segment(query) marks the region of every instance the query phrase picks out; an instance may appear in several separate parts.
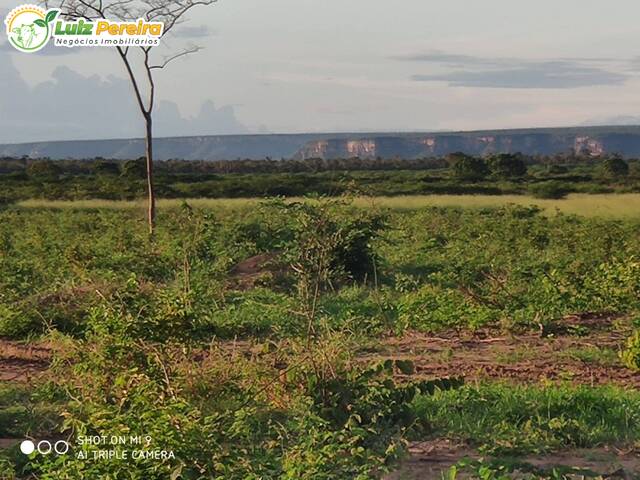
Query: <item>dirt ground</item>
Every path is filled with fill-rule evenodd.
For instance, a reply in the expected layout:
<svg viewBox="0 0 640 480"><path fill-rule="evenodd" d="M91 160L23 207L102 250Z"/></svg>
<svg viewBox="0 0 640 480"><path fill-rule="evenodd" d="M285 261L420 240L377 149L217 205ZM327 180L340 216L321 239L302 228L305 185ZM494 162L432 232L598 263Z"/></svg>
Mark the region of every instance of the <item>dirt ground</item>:
<svg viewBox="0 0 640 480"><path fill-rule="evenodd" d="M629 472L640 472L640 454L636 452L626 452L613 449L601 448L597 449L588 449L572 450L541 456L529 456L518 458L518 462L549 471L558 466L563 467L571 467L580 471L597 473L606 478L627 480L635 477ZM478 452L461 444L453 443L445 439L438 439L429 441L412 443L409 449L409 456L401 464L399 469L395 472L386 476L384 480L440 480L450 467L463 459L477 460L482 457ZM464 474L457 478L465 478Z"/></svg>
<svg viewBox="0 0 640 480"><path fill-rule="evenodd" d="M36 376L48 368L52 352L50 346L41 342L31 343L19 342L4 340L0 340L0 381L27 381Z"/></svg>
<svg viewBox="0 0 640 480"><path fill-rule="evenodd" d="M392 337L385 339L379 349L364 356L364 361L390 358L412 360L416 368L415 375L421 378L434 378L463 376L468 380L503 380L521 383L538 383L544 380L570 381L576 384L596 385L609 384L636 388L640 387L640 375L624 367L617 359L617 354L629 334L627 322L615 316L601 316L586 314L568 317L557 324L554 331L520 335L506 335L487 330L474 333L451 331L434 335L416 332L410 332L401 337Z"/></svg>

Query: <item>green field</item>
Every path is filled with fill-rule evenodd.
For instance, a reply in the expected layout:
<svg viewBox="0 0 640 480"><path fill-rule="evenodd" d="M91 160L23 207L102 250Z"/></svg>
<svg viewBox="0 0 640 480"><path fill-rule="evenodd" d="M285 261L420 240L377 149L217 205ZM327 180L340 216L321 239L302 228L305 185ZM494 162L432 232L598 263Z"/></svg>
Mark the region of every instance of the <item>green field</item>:
<svg viewBox="0 0 640 480"><path fill-rule="evenodd" d="M382 197L358 197L354 199L354 205L362 207L372 206L395 209L418 209L430 206L475 208L496 207L511 204L525 206L538 206L546 212L552 214L557 211L567 214L573 214L589 217L634 218L640 217L640 194L572 194L563 199L540 199L519 195L437 195ZM79 200L73 201L38 200L27 200L16 203L18 206L29 208L120 209L142 210L146 207L143 201ZM229 209L253 206L259 203L260 199L161 199L158 203L159 208L175 208L186 202L194 207L216 209ZM289 201L299 201L302 199L293 197Z"/></svg>
<svg viewBox="0 0 640 480"><path fill-rule="evenodd" d="M640 445L640 400L638 390L640 294L640 194L572 195L562 200L542 200L519 196L426 196L289 200L160 200L156 235L148 236L141 202L27 200L0 210L0 433L5 442L0 458L2 478L225 479L314 479L425 478L418 445L448 449L448 460L438 463L431 478L569 478L579 470L588 479L610 474L613 463L633 475ZM88 461L72 456L23 456L15 444L22 438L71 438L73 451L92 455L99 447L74 443L82 435L150 435L153 448L174 452L173 458ZM626 452L604 462L563 461L554 469L530 458L576 458L575 449L589 449L592 456Z"/></svg>

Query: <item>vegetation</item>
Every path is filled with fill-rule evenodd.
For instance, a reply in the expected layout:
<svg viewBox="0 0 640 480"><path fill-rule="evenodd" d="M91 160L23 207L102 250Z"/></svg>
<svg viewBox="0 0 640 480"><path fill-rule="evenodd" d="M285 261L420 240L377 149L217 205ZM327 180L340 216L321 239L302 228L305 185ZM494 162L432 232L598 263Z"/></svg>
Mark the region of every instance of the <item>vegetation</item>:
<svg viewBox="0 0 640 480"><path fill-rule="evenodd" d="M14 349L45 344L51 351L51 366L32 379L0 385L0 433L9 438L68 438L74 455L22 455L15 446L1 451L0 462L7 478L74 479L78 478L185 479L298 479L379 478L398 467L408 441L444 438L465 444L491 460L462 463L447 473L453 478L464 470L479 478L508 478L514 471L503 457L550 453L571 448L634 448L640 440L640 398L630 385L587 385L569 377L532 385L527 379L500 382L463 380L452 374L423 376L411 350L387 356L384 342L427 333L429 338L468 338L483 342L487 335L528 336L544 342L570 338L579 346L565 349L566 357L613 371L633 367L638 344L632 321L640 310L640 218L588 218L519 205L462 207L418 205L414 208L386 208L379 199L341 197L219 203L172 201L159 209L157 229L151 238L140 210L121 208L49 208L8 205L0 213L0 341ZM147 435L144 446L161 457L95 459L102 449L121 452L127 448L77 442L79 438L94 436ZM580 339L592 334L610 341L627 336L620 359L615 345L580 345ZM587 313L607 323L571 324L566 320ZM99 164L105 175L114 175L112 164ZM520 362L515 351L503 362ZM544 473L531 470L532 478L546 478Z"/></svg>
<svg viewBox="0 0 640 480"><path fill-rule="evenodd" d="M154 162L154 185L158 198L248 198L270 196L292 197L313 194L337 196L356 191L366 195L380 196L453 194L487 194L491 195L530 194L538 198L561 198L571 193L627 193L640 191L640 176L634 163L613 157L600 160L567 158L558 164L559 159L540 159L508 154L495 155L484 159L453 153L447 159L387 160L338 159L334 160L313 159L302 161L287 160L195 162L181 161ZM128 200L144 198L147 187L145 160L112 161L103 159L85 160L48 160L2 159L0 163L0 180L3 186L0 202L9 203L28 199L69 200L99 199Z"/></svg>
<svg viewBox="0 0 640 480"><path fill-rule="evenodd" d="M466 386L460 390L439 393L432 397L419 397L414 401L419 427L413 435L437 435L443 432L455 439L470 439L484 453L507 455L547 452L568 447L587 448L616 442L632 444L640 439L640 392L607 387L600 388L561 386L552 389L535 386L516 386L501 384L487 384L478 386Z"/></svg>

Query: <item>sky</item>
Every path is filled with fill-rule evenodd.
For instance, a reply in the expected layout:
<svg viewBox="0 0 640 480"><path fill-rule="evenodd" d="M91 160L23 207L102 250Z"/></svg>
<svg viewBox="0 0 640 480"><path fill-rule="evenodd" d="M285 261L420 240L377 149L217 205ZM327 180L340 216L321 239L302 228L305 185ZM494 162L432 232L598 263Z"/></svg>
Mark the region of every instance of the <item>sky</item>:
<svg viewBox="0 0 640 480"><path fill-rule="evenodd" d="M158 73L158 106L155 119L156 136L253 133L432 131L564 126L617 123L640 123L640 3L636 0L540 0L533 2L506 0L395 0L220 0L214 5L196 8L155 53L159 59L188 45L199 45L203 50L176 61ZM123 67L115 51L109 48L66 48L50 46L35 54L19 53L6 44L6 34L0 35L0 143L53 140L138 137L144 132ZM0 13L3 17L19 2L0 0Z"/></svg>

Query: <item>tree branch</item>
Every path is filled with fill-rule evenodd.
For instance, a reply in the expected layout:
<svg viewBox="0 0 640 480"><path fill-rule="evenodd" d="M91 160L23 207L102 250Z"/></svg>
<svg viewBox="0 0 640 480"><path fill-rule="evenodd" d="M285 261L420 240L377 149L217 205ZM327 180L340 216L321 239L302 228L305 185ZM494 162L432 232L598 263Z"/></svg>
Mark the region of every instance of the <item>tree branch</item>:
<svg viewBox="0 0 640 480"><path fill-rule="evenodd" d="M179 53L165 58L161 64L153 65L149 67L150 70L157 69L161 69L165 68L168 64L177 59L181 57L195 53L201 50L203 48L198 46L193 46L186 49Z"/></svg>

